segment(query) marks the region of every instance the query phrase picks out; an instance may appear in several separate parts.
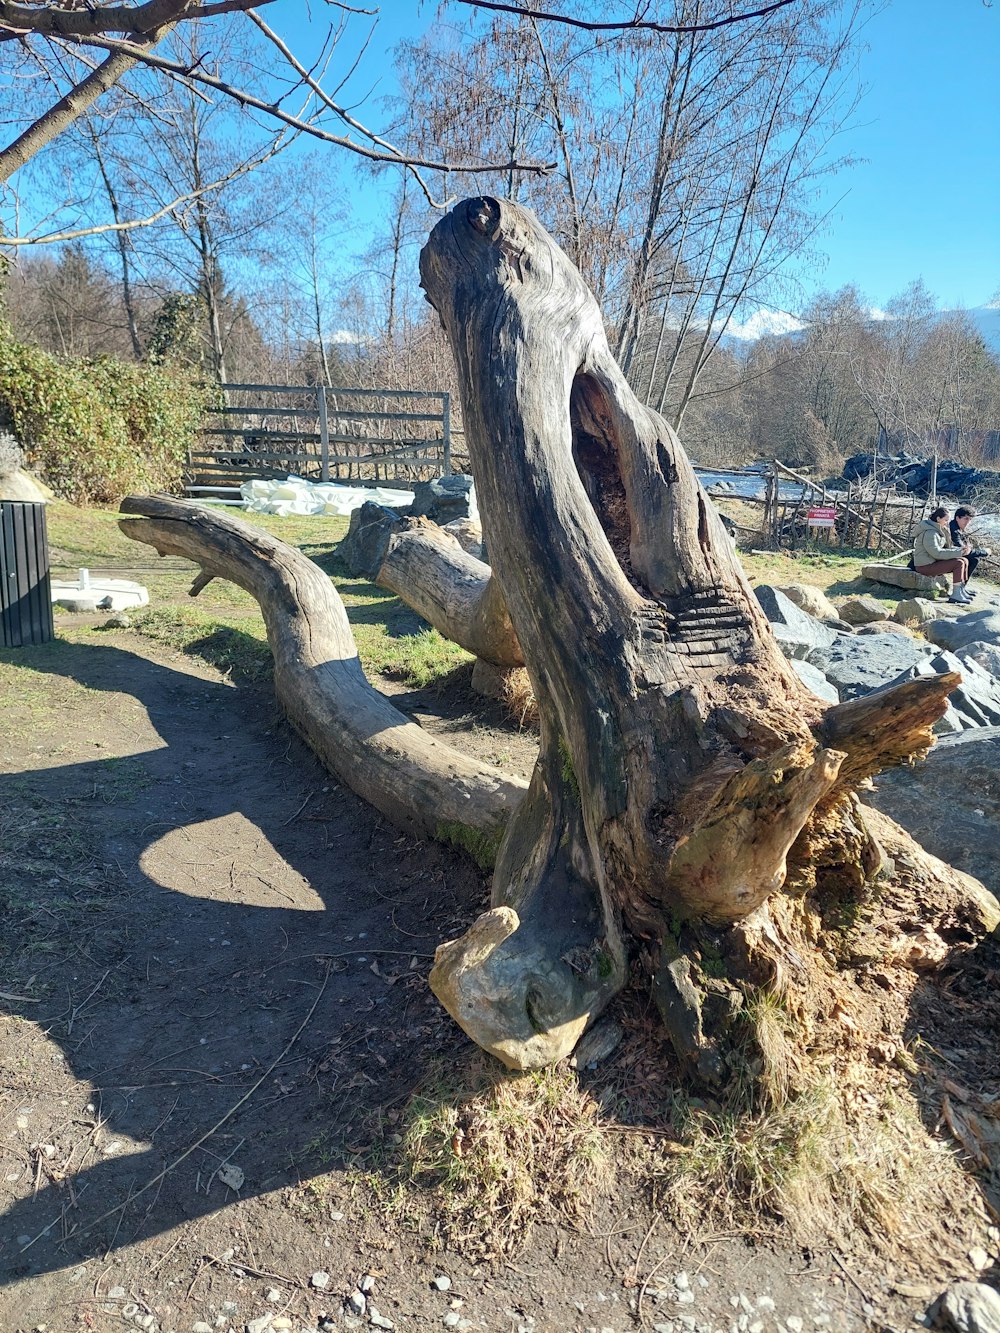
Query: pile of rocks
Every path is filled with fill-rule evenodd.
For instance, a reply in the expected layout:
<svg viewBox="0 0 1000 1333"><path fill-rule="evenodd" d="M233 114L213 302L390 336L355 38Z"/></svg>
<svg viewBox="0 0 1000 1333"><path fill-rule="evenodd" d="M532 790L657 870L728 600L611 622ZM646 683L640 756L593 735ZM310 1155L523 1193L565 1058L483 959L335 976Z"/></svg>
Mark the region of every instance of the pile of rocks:
<svg viewBox="0 0 1000 1333"><path fill-rule="evenodd" d="M858 453L845 462L841 480L848 482L864 479L877 470L880 481L896 482L900 489L908 490L926 498L930 493L933 468L933 459L922 459L905 453L891 456ZM1000 472L986 470L964 465L952 459L939 459L937 467L936 488L939 494L959 498L968 497L973 488L988 487L1000 487Z"/></svg>
<svg viewBox="0 0 1000 1333"><path fill-rule="evenodd" d="M451 534L465 551L478 559L484 559L481 530L472 477L463 473L414 484L414 502L407 509L389 508L369 501L351 513L348 533L338 547L338 555L352 574L358 577L374 578L383 563L390 535L401 528L404 517L427 517Z"/></svg>
<svg viewBox="0 0 1000 1333"><path fill-rule="evenodd" d="M956 867L973 873L994 892L1000 891L1000 794L994 779L1000 757L1000 595L983 593L984 606L967 613L920 598L903 599L890 611L874 597L854 596L834 604L812 587L793 585L785 588L759 587L755 593L787 658L805 684L827 703L845 702L926 675L957 671L963 682L950 694L948 710L934 728L942 739L923 764L883 773L865 799L904 826L929 851Z"/></svg>

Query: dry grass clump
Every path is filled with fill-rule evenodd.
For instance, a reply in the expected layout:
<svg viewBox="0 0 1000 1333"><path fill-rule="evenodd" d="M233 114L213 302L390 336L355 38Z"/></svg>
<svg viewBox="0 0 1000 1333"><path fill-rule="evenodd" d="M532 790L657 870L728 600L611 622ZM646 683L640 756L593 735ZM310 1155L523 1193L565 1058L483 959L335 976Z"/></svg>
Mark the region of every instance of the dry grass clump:
<svg viewBox="0 0 1000 1333"><path fill-rule="evenodd" d="M587 1215L596 1199L610 1190L613 1176L612 1145L602 1128L598 1103L579 1086L574 1072L563 1067L513 1076L475 1056L471 1066L416 1095L403 1113L396 1170L398 1188L389 1206L395 1211L422 1214L440 1241L476 1260L491 1261L515 1254L526 1244L535 1221L576 1220Z"/></svg>
<svg viewBox="0 0 1000 1333"><path fill-rule="evenodd" d="M520 726L537 726L539 719L538 707L527 670L522 667L513 669L505 673L501 689L502 693L501 701Z"/></svg>
<svg viewBox="0 0 1000 1333"><path fill-rule="evenodd" d="M844 1242L861 1233L876 1252L921 1259L931 1242L939 1265L943 1257L939 1221L969 1189L953 1149L932 1137L921 1121L916 1099L905 1088L873 1087L859 1066L856 1086L840 1072L761 1110L710 1110L679 1097L673 1117L681 1141L658 1153L652 1176L656 1201L687 1231L739 1229L751 1234L783 1228L796 1243Z"/></svg>

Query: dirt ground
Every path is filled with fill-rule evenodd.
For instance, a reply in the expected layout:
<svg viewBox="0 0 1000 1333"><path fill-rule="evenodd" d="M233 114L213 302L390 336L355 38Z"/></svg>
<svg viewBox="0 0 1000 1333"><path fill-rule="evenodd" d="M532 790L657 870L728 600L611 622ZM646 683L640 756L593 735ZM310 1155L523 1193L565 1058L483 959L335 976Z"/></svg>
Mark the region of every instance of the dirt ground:
<svg viewBox="0 0 1000 1333"><path fill-rule="evenodd" d="M435 944L462 931L487 901L487 882L465 856L406 838L329 777L279 717L270 691L237 688L211 668L122 631L3 654L44 674L0 720L0 877L6 916L0 970L0 1191L0 1330L175 1330L360 1327L343 1302L367 1276L377 1327L620 1332L635 1328L706 1331L905 1329L921 1318L946 1275L886 1271L861 1235L817 1250L741 1233L684 1235L657 1214L645 1193L627 1184L578 1225L539 1224L522 1254L507 1262L477 1263L447 1248L406 1210L388 1213L371 1189L372 1172L391 1157L399 1111L432 1074L473 1059L470 1045L429 993L426 978ZM395 701L510 770L528 771L533 742L496 718L476 725L441 713L439 698L410 694ZM622 1061L587 1075L595 1092L612 1077L670 1078L666 1055L653 1050L642 1074ZM978 1025L971 1059L984 1059L997 1029ZM970 1001L956 983L956 1005Z"/></svg>

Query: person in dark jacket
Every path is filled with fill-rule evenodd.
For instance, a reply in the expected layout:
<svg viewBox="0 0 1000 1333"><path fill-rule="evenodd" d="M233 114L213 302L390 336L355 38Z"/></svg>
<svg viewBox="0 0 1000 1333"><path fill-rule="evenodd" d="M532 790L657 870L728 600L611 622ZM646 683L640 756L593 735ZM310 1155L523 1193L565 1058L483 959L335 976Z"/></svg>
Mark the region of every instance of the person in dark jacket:
<svg viewBox="0 0 1000 1333"><path fill-rule="evenodd" d="M975 509L969 506L962 506L955 510L954 517L949 524L949 528L953 545L958 547L966 543L965 530L970 522L976 515ZM989 549L974 548L969 550L966 556L968 567L968 581L974 573L980 561L990 555ZM967 588L971 595L976 595Z"/></svg>

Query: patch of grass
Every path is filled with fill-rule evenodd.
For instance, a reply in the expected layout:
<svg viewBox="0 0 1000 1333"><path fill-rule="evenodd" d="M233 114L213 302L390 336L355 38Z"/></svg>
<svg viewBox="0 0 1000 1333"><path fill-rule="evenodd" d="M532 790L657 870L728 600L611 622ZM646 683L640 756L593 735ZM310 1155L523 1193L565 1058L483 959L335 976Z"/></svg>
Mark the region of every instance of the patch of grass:
<svg viewBox="0 0 1000 1333"><path fill-rule="evenodd" d="M118 512L79 508L55 501L48 510L49 540L54 576L76 580L78 569L139 581L149 589L150 606L130 615L135 631L182 652L196 654L235 678L254 683L270 674L270 657L258 604L247 592L219 578L211 581L193 604L188 592L197 570L192 563L171 556L160 560L150 547L125 537L118 527ZM366 580L349 576L337 559L336 546L347 532L347 518L240 514L239 519L299 548L329 574L344 603L364 670L370 675L385 675L421 689L473 660L472 656L434 631L396 597Z"/></svg>
<svg viewBox="0 0 1000 1333"><path fill-rule="evenodd" d="M444 1243L475 1260L495 1261L517 1253L528 1241L533 1223L560 1219L578 1220L587 1214L596 1198L611 1189L613 1169L609 1139L602 1128L598 1104L581 1088L572 1070L554 1069L517 1075L501 1072L495 1064L475 1055L468 1066L441 1074L410 1099L397 1127L400 1140L386 1169L367 1179L376 1189L385 1210L395 1216L428 1222Z"/></svg>
<svg viewBox="0 0 1000 1333"><path fill-rule="evenodd" d="M910 1242L925 1222L931 1235L946 1193L958 1182L959 1166L948 1149L928 1136L912 1097L883 1088L877 1098L866 1088L852 1089L821 1080L805 1091L789 1096L782 1105L757 1113L711 1109L682 1095L676 1097L673 1118L681 1140L659 1151L651 1178L660 1204L684 1229L737 1228L757 1235L780 1222L802 1243L839 1238L862 1229L879 1249L898 1241Z"/></svg>

